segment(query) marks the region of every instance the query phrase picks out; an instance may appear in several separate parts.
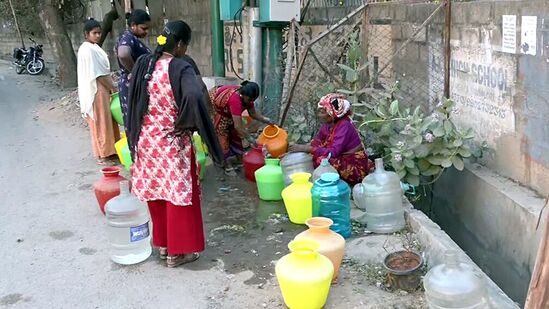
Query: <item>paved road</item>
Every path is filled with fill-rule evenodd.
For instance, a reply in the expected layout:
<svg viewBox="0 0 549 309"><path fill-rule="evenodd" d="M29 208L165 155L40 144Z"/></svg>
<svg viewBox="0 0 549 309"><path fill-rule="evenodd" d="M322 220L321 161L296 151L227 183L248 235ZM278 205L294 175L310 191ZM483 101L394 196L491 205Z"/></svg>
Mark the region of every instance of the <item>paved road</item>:
<svg viewBox="0 0 549 309"><path fill-rule="evenodd" d="M224 272L222 261L201 261L203 270L190 270L185 268L167 269L153 256L143 264L127 267L118 266L109 260L104 217L99 212L90 186L98 178L98 167L91 156L88 132L80 126L68 126L59 115L48 110L49 98L56 98L63 94L50 85L48 77L17 76L6 62L0 62L0 120L0 261L0 306L23 308L146 308L154 306L160 308L224 308L229 288L246 299L248 286L241 283L250 277L250 272L230 276ZM270 298L265 294L257 299L260 305ZM257 305L252 297L250 309ZM56 115L58 119L52 118L49 114Z"/></svg>

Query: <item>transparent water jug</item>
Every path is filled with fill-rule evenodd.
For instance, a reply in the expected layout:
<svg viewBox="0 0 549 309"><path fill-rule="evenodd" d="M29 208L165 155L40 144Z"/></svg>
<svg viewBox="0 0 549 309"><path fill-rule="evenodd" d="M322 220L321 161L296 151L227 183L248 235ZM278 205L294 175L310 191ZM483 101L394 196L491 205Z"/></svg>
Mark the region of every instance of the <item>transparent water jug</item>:
<svg viewBox="0 0 549 309"><path fill-rule="evenodd" d="M452 250L445 251L445 263L436 266L429 270L423 281L427 303L429 308L434 309L471 309L490 308L485 298L486 290L484 281L478 272L469 264L459 262L457 252Z"/></svg>
<svg viewBox="0 0 549 309"><path fill-rule="evenodd" d="M329 161L331 154L326 158L322 159L320 165L314 170L313 177L313 182L314 182L320 178L322 174L327 173L338 173L336 169L331 165L330 165Z"/></svg>
<svg viewBox="0 0 549 309"><path fill-rule="evenodd" d="M300 172L308 173L312 175L314 171L313 161L311 155L303 152L298 152L294 153L288 153L281 159L280 164L283 173L285 186L289 186L292 182L290 175Z"/></svg>
<svg viewBox="0 0 549 309"><path fill-rule="evenodd" d="M315 217L323 217L331 219L334 222L330 229L344 237L347 238L351 236L350 204L350 195L351 191L349 186L345 181L341 180L338 174L334 173L324 173L319 180L315 182L311 191L312 195L313 215Z"/></svg>
<svg viewBox="0 0 549 309"><path fill-rule="evenodd" d="M397 174L393 172L385 171L383 164L383 160L380 158L375 160L376 168L374 172L365 177L362 183L356 185L353 189L353 196L356 202L365 212L364 219L368 229L375 233L392 233L400 230L405 227L404 210L402 200L402 191L399 178Z"/></svg>
<svg viewBox="0 0 549 309"><path fill-rule="evenodd" d="M111 247L110 254L111 260L116 263L126 265L135 264L144 261L151 255L152 249L150 243L150 217L146 204L140 201L133 195L129 191L129 181L120 181L120 195L109 200L106 205L106 211L108 236Z"/></svg>

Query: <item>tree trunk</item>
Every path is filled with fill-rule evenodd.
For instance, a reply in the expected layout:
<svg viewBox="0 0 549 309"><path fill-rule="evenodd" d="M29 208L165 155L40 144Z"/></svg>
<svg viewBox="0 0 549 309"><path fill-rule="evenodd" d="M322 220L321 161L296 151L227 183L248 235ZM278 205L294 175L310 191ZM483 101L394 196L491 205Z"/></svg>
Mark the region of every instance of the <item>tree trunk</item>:
<svg viewBox="0 0 549 309"><path fill-rule="evenodd" d="M77 67L76 56L59 10L59 6L56 0L39 0L39 13L40 21L53 50L54 56L58 64L57 72L61 87L66 88L77 86Z"/></svg>
<svg viewBox="0 0 549 309"><path fill-rule="evenodd" d="M99 46L102 46L108 35L112 30L113 26L113 22L119 18L119 14L118 13L115 5L113 5L110 12L106 13L103 19L102 29L102 33L100 41L98 43Z"/></svg>

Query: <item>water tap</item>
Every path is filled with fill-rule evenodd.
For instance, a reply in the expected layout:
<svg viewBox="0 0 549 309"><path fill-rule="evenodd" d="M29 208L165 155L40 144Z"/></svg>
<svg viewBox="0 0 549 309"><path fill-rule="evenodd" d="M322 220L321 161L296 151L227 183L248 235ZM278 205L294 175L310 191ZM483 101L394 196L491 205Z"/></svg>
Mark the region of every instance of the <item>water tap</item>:
<svg viewBox="0 0 549 309"><path fill-rule="evenodd" d="M410 184L406 183L400 182L401 190L402 188L403 193L407 193L411 195L416 195L416 187Z"/></svg>

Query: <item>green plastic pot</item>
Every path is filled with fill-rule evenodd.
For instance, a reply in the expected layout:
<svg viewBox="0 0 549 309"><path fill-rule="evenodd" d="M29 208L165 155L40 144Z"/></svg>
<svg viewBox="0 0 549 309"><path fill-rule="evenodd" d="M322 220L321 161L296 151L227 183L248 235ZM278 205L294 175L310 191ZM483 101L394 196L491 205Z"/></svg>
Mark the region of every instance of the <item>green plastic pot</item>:
<svg viewBox="0 0 549 309"><path fill-rule="evenodd" d="M115 93L111 94L111 101L110 108L113 119L120 125L124 125L123 116L120 103L119 93Z"/></svg>
<svg viewBox="0 0 549 309"><path fill-rule="evenodd" d="M200 166L200 173L199 177L201 181L204 177L205 169L206 155L205 153L201 151L197 151L196 154L197 161L199 162Z"/></svg>
<svg viewBox="0 0 549 309"><path fill-rule="evenodd" d="M267 201L278 201L283 199L281 194L284 188L284 181L279 159L265 159L265 166L259 169L255 173L255 175L258 192L260 199Z"/></svg>

